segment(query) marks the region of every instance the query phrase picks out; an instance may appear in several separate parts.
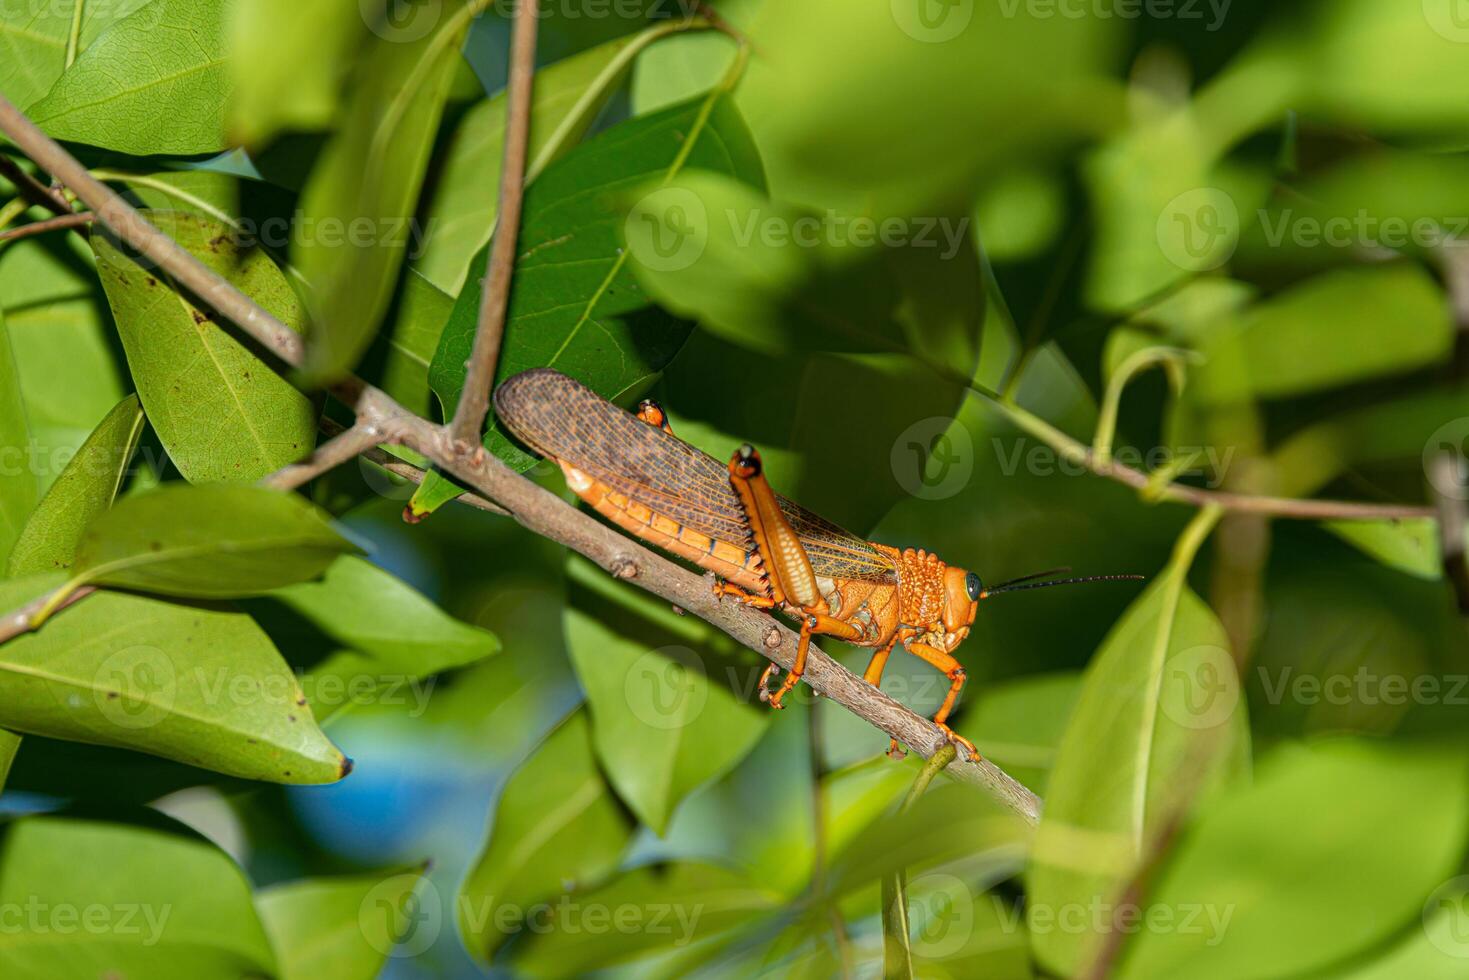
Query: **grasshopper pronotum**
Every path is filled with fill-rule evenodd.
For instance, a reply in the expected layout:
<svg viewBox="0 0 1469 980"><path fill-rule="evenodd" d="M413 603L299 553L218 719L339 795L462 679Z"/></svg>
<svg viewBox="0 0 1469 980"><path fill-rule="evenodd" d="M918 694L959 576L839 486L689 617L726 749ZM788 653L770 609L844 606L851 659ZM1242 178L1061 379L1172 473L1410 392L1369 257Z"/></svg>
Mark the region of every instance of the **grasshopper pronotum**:
<svg viewBox="0 0 1469 980"><path fill-rule="evenodd" d="M536 369L509 378L495 393L496 414L517 438L561 466L570 488L604 517L637 536L716 574L716 593L762 609L778 609L800 622L800 638L793 668L773 693L766 686L777 665L768 666L760 681L761 698L777 708L802 677L811 636L828 635L855 645L876 648L863 679L878 686L890 653L898 644L944 673L951 686L933 721L974 758L977 749L945 723L967 678L953 652L968 635L980 601L1003 592L1088 581L1140 578L1130 575L1039 581L1060 571L1033 575L987 588L977 574L948 564L931 553L865 541L774 492L765 478L758 453L748 444L737 449L727 466L674 436L661 407L644 400L636 416L621 410L572 379L550 369Z"/></svg>

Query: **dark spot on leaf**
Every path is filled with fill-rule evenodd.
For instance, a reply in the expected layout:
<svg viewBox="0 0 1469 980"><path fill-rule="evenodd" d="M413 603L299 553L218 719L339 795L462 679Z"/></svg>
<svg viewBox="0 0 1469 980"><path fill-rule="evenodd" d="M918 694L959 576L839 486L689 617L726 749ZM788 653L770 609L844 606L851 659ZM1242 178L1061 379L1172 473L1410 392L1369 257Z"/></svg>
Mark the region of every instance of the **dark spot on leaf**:
<svg viewBox="0 0 1469 980"><path fill-rule="evenodd" d="M288 721L292 723L296 722L296 716L293 714L288 714Z"/></svg>
<svg viewBox="0 0 1469 980"><path fill-rule="evenodd" d="M201 325L206 322L207 322L208 318L198 310L191 308L190 312L195 323Z"/></svg>
<svg viewBox="0 0 1469 980"><path fill-rule="evenodd" d="M286 777L290 777L292 774L290 770L285 770L282 774Z"/></svg>
<svg viewBox="0 0 1469 980"><path fill-rule="evenodd" d="M118 692L108 692L106 697L110 700L115 700L120 696Z"/></svg>
<svg viewBox="0 0 1469 980"><path fill-rule="evenodd" d="M153 541L149 543L149 550L156 552L161 551L163 547L162 543L157 541Z"/></svg>
<svg viewBox="0 0 1469 980"><path fill-rule="evenodd" d="M151 276L147 276L146 281L148 286L153 287L157 285L158 283L157 279Z"/></svg>

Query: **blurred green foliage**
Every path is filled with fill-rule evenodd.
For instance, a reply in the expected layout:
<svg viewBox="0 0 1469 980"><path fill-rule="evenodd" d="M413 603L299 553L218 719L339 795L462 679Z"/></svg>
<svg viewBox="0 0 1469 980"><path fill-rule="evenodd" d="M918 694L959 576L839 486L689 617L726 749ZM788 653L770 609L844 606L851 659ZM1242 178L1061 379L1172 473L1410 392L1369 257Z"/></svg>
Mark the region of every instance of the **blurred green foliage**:
<svg viewBox="0 0 1469 980"><path fill-rule="evenodd" d="M461 395L499 203L510 4L463 0L11 0L0 5L0 91L178 242L305 336L307 369L292 374L101 228L26 232L51 212L0 170L0 608L102 587L0 646L0 976L385 978L512 976L1459 977L1469 959L1469 649L1461 515L1469 495L1469 24L1458 0L1325 0L1288 6L1045 0L723 0L706 7L653 0L542 0L525 212L498 378L551 365L624 407L654 395L679 436L718 458L751 441L777 489L864 537L933 551L993 582L1057 566L1151 579L987 600L959 656L969 676L954 727L1046 801L1035 828L974 787L941 779L902 809L920 762L885 759L886 735L802 687L773 715L756 698L763 659L506 519L451 505L463 488L434 471L418 486L357 460L286 496L250 485L305 454L350 413L326 386L355 372L415 411L442 420ZM1349 499L1418 516L1293 520L1156 502L1172 481L1234 495ZM894 656L882 688L917 712L935 712L949 683L915 658ZM491 421L487 449L558 494L563 478ZM1086 471L1067 446L1098 446L1153 481L1143 492ZM822 644L859 673L869 652ZM47 183L11 141L0 155Z"/></svg>

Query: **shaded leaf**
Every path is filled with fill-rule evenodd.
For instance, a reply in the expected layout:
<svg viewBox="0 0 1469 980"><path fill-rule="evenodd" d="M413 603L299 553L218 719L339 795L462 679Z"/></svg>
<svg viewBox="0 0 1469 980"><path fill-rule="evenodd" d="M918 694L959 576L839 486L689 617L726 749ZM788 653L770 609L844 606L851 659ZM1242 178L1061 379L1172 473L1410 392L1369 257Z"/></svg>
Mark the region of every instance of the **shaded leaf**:
<svg viewBox="0 0 1469 980"><path fill-rule="evenodd" d="M271 597L302 614L333 639L371 656L375 668L400 675L425 676L480 660L498 651L500 645L494 634L452 618L427 598L390 573L357 556L344 556L331 565L320 582L304 582L271 593Z"/></svg>
<svg viewBox="0 0 1469 980"><path fill-rule="evenodd" d="M337 980L376 980L397 941L409 928L415 892L422 887L432 887L422 876L422 867L348 876L309 878L276 885L260 892L255 903L280 965L279 980L316 980L327 976Z"/></svg>
<svg viewBox="0 0 1469 980"><path fill-rule="evenodd" d="M373 37L357 59L341 119L316 164L300 201L302 232L294 238L293 263L310 286L310 319L303 372L316 382L336 381L352 369L370 344L386 311L412 238L410 231L420 190L468 22L463 2L454 2L441 15L436 29L411 39L392 30Z"/></svg>
<svg viewBox="0 0 1469 980"><path fill-rule="evenodd" d="M295 678L265 634L248 616L213 606L174 603L119 593L99 592L54 615L39 631L17 637L0 647L0 725L31 734L142 751L235 776L289 783L325 783L340 780L350 765L317 727ZM61 576L32 576L0 584L0 608L16 608L60 584Z"/></svg>
<svg viewBox="0 0 1469 980"><path fill-rule="evenodd" d="M246 346L185 298L163 277L136 264L109 236L94 234L92 240L102 281L115 316L134 382L152 425L180 471L193 482L254 480L304 456L314 444L315 414L310 401ZM294 330L303 322L300 304L281 271L265 254L245 247L224 225L180 212L147 212L148 219Z"/></svg>
<svg viewBox="0 0 1469 980"><path fill-rule="evenodd" d="M630 839L631 827L598 770L592 752L590 727L583 712L577 712L562 723L508 781L495 811L489 842L473 865L455 903L461 937L474 956L487 961L502 944L525 925L527 915L542 903L555 900L563 891L579 885L594 885L614 871Z"/></svg>
<svg viewBox="0 0 1469 980"><path fill-rule="evenodd" d="M656 833L664 834L673 811L688 793L734 767L751 749L769 725L769 714L711 674L726 661L710 653L713 630L688 631L673 612L650 596L629 593L599 571L577 561L572 577L588 586L578 607L568 607L564 622L569 653L587 697L596 752L609 781L634 813Z"/></svg>
<svg viewBox="0 0 1469 980"><path fill-rule="evenodd" d="M88 526L76 553L73 583L109 584L172 595L212 598L245 597L318 577L339 556L359 549L341 535L324 515L299 496L259 487L224 485L192 486L174 483L123 500Z"/></svg>
<svg viewBox="0 0 1469 980"><path fill-rule="evenodd" d="M691 326L653 307L631 274L620 237L628 209L618 194L660 177L670 178L690 167L729 173L755 185L764 184L759 161L744 124L725 96L715 92L702 99L622 123L581 146L547 169L527 192L515 280L497 373L497 382L533 367L554 367L608 398L627 397L654 377L682 347ZM449 415L457 404L477 322L481 290L473 279L458 299L429 372L431 383ZM484 444L521 472L535 463L492 424ZM483 267L485 257L476 257L472 267Z"/></svg>
<svg viewBox="0 0 1469 980"><path fill-rule="evenodd" d="M111 506L126 477L146 419L135 394L121 401L95 430L48 491L28 521L8 561L7 574L11 577L62 570L70 565L87 525Z"/></svg>
<svg viewBox="0 0 1469 980"><path fill-rule="evenodd" d="M1384 564L1419 578L1434 580L1442 578L1443 571L1437 522L1432 517L1397 521L1324 521L1322 527Z"/></svg>
<svg viewBox="0 0 1469 980"><path fill-rule="evenodd" d="M11 732L0 729L0 793L3 793L10 770L22 741L21 737Z"/></svg>
<svg viewBox="0 0 1469 980"><path fill-rule="evenodd" d="M153 0L117 21L85 51L45 96L27 110L32 119L54 138L89 144L135 155L208 153L226 149L223 114L229 86L222 22L227 0Z"/></svg>
<svg viewBox="0 0 1469 980"><path fill-rule="evenodd" d="M32 442L15 358L4 319L0 317L0 447L4 447L0 468L0 556L8 556L20 538L26 523L38 499L38 483L33 460L25 452Z"/></svg>
<svg viewBox="0 0 1469 980"><path fill-rule="evenodd" d="M427 212L425 246L412 266L444 292L458 296L471 272L471 261L488 244L495 224L505 125L505 94L503 90L473 106L457 124ZM634 58L652 39L669 31L667 25L633 36L619 38L539 69L535 78L527 159L527 184L579 142L614 93ZM482 277L484 269L472 270Z"/></svg>
<svg viewBox="0 0 1469 980"><path fill-rule="evenodd" d="M66 918L42 917L56 928L16 930L0 948L0 971L14 977L148 977L162 980L276 974L276 962L252 903L249 882L229 855L183 828L157 820L134 825L74 817L48 815L20 818L7 828L0 866L0 903L15 909L73 910L72 929L66 929Z"/></svg>
<svg viewBox="0 0 1469 980"><path fill-rule="evenodd" d="M1127 978L1191 976L1199 979L1299 975L1347 962L1387 939L1402 923L1419 920L1426 896L1458 869L1469 819L1469 788L1462 751L1410 750L1385 743L1343 740L1310 746L1285 744L1260 765L1255 784L1218 800L1183 839L1149 894L1143 916L1155 909L1203 908L1199 929L1142 929L1127 946L1119 976Z"/></svg>
<svg viewBox="0 0 1469 980"><path fill-rule="evenodd" d="M410 270L403 276L403 283L386 340L388 345L382 376L382 388L408 410L427 418L433 407L428 378L429 367L444 327L453 308L454 299L440 290L416 271Z"/></svg>

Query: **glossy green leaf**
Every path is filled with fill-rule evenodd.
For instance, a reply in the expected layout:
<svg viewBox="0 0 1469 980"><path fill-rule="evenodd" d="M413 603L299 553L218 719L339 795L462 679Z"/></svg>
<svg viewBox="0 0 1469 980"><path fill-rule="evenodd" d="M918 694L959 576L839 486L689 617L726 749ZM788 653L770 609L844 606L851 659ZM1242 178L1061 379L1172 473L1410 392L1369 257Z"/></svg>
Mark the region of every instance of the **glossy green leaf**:
<svg viewBox="0 0 1469 980"><path fill-rule="evenodd" d="M122 381L121 358L112 351L113 332L105 297L92 264L91 250L79 236L15 241L0 250L0 303L16 358L29 424L43 462L40 474L43 487L60 474L68 455L79 446L128 391Z"/></svg>
<svg viewBox="0 0 1469 980"><path fill-rule="evenodd" d="M499 643L494 634L456 620L399 578L361 558L346 555L333 563L321 581L301 583L274 592L270 596L304 616L334 640L369 655L382 671L421 677L474 662L498 652Z"/></svg>
<svg viewBox="0 0 1469 980"><path fill-rule="evenodd" d="M1285 745L1261 764L1255 784L1219 800L1184 837L1148 895L1144 915L1154 909L1203 909L1198 929L1143 929L1128 943L1119 976L1132 980L1169 977L1224 978L1300 975L1332 968L1379 945L1410 920L1417 927L1427 897L1456 873L1469 825L1469 792L1463 752L1345 740L1308 746Z"/></svg>
<svg viewBox="0 0 1469 980"><path fill-rule="evenodd" d="M0 650L0 725L19 732L145 752L234 776L288 783L328 783L340 779L351 766L318 729L294 676L264 632L246 615L215 606L176 603L111 592L99 592L54 615L40 630L7 641ZM49 575L9 581L0 586L0 608L15 609L61 583L61 576Z"/></svg>
<svg viewBox="0 0 1469 980"><path fill-rule="evenodd" d="M110 237L98 234L92 239L101 278L117 323L134 381L151 424L181 472L193 482L253 481L304 456L315 445L315 413L309 400L212 317L186 300L164 277L135 263ZM303 316L298 299L282 273L266 255L236 240L225 226L187 214L153 211L147 215L153 223L287 324L298 329Z"/></svg>
<svg viewBox="0 0 1469 980"><path fill-rule="evenodd" d="M225 852L188 831L172 825L111 823L89 818L49 815L24 817L7 827L0 865L0 903L17 910L36 909L40 925L15 931L0 946L0 972L13 977L147 977L159 980L191 980L202 977L275 976L276 961L251 901L250 885L239 867Z"/></svg>
<svg viewBox="0 0 1469 980"><path fill-rule="evenodd" d="M114 408L83 445L48 491L26 524L6 566L8 577L56 571L69 567L88 524L111 506L126 477L146 419L136 396L129 396Z"/></svg>
<svg viewBox="0 0 1469 980"><path fill-rule="evenodd" d="M611 784L633 812L656 833L664 833L673 811L688 793L729 770L748 753L769 725L769 713L746 701L742 691L732 690L717 670L727 662L710 652L713 630L688 631L667 606L644 594L630 594L600 572L578 562L572 577L586 584L581 608L568 607L564 622L569 653L588 701L596 753Z"/></svg>
<svg viewBox="0 0 1469 980"><path fill-rule="evenodd" d="M1454 329L1443 292L1427 271L1414 263L1400 262L1373 268L1356 268L1325 273L1259 304L1241 316L1235 326L1206 337L1201 349L1211 359L1198 377L1198 397L1216 403L1249 397L1280 398L1418 369L1445 360L1453 344ZM1391 345L1381 343L1384 336L1393 338Z"/></svg>
<svg viewBox="0 0 1469 980"><path fill-rule="evenodd" d="M329 127L339 107L344 80L350 69L350 59L357 51L368 31L367 18L383 5L373 0L328 0L304 4L288 0L251 0L231 5L227 17L227 35L232 56L230 63L231 98L227 118L231 140L249 147L261 147L283 130L321 130Z"/></svg>
<svg viewBox="0 0 1469 980"><path fill-rule="evenodd" d="M37 2L7 9L5 17L0 20L0 93L24 110L47 93L61 76L66 65L66 51L75 11L70 4ZM78 43L78 51L84 51L112 24L129 14L150 0L116 0L116 2L86 3L82 9L82 20Z"/></svg>
<svg viewBox="0 0 1469 980"><path fill-rule="evenodd" d="M471 261L489 243L498 207L498 188L504 141L505 95L503 91L474 105L456 125L427 212L425 245L412 266L442 290L457 297L471 272ZM565 154L580 140L617 89L633 58L652 38L668 32L666 25L637 36L619 38L538 70L532 98L530 139L527 152L527 182L533 181L547 165ZM472 270L483 277L483 268Z"/></svg>
<svg viewBox="0 0 1469 980"><path fill-rule="evenodd" d="M20 736L0 728L0 793L3 793L8 776L16 755L23 741Z"/></svg>
<svg viewBox="0 0 1469 980"><path fill-rule="evenodd" d="M250 596L318 577L337 557L360 549L341 535L326 516L297 495L251 486L170 484L123 500L89 525L78 547L72 575L74 582L113 585L171 595L211 598Z"/></svg>
<svg viewBox="0 0 1469 980"><path fill-rule="evenodd" d="M1385 565L1426 580L1439 580L1443 573L1437 522L1432 517L1397 521L1326 521L1321 526Z"/></svg>
<svg viewBox="0 0 1469 980"><path fill-rule="evenodd" d="M1187 799L1182 793L1195 782L1181 776L1199 765L1198 752L1207 750L1215 778L1238 767L1247 754L1244 704L1224 628L1209 608L1188 587L1185 580L1195 551L1211 525L1201 516L1181 538L1172 564L1133 604L1104 641L1084 675L1082 688L1060 742L1028 874L1030 917L1115 901L1135 872L1145 844ZM1034 955L1049 970L1068 975L1079 971L1097 951L1106 923L1089 922L1081 929L1032 928Z"/></svg>
<svg viewBox="0 0 1469 980"><path fill-rule="evenodd" d="M37 502L39 485L33 461L25 452L31 444L30 433L17 366L4 319L0 317L0 444L4 449L0 462L0 556L8 556L20 538L27 521Z"/></svg>
<svg viewBox="0 0 1469 980"><path fill-rule="evenodd" d="M346 876L310 878L278 884L260 892L255 903L280 965L279 980L376 980L399 938L416 925L412 915L418 889L431 886L422 876L422 868Z"/></svg>
<svg viewBox="0 0 1469 980"><path fill-rule="evenodd" d="M496 381L535 367L555 367L606 397L628 397L655 377L684 344L691 326L653 307L633 277L621 242L628 204L617 195L652 180L674 177L684 169L705 169L731 174L758 187L764 183L759 161L743 122L726 97L717 92L656 114L627 121L585 143L546 170L527 192L516 273ZM459 298L430 368L430 381L449 415L457 403L478 317L481 289L472 279ZM484 444L520 472L534 463L492 424Z"/></svg>
<svg viewBox="0 0 1469 980"><path fill-rule="evenodd" d="M543 903L555 901L563 891L576 886L594 886L615 870L630 839L631 827L599 771L593 757L590 727L583 712L577 712L562 723L508 781L497 805L488 843L473 865L455 903L461 937L474 956L487 961L503 943L526 926L527 917Z"/></svg>
<svg viewBox="0 0 1469 980"><path fill-rule="evenodd" d="M225 149L224 109L229 87L222 22L227 0L152 0L115 23L90 46L42 99L28 109L30 117L54 138L89 144L134 155L207 153Z"/></svg>
<svg viewBox="0 0 1469 980"><path fill-rule="evenodd" d="M666 867L643 867L625 873L606 885L572 897L584 914L552 918L553 928L529 934L514 950L514 965L533 975L582 975L656 953L676 951L731 930L777 907L778 895L760 883L718 866L682 862ZM597 926L605 913L611 928Z"/></svg>
<svg viewBox="0 0 1469 980"><path fill-rule="evenodd" d="M292 260L310 288L310 318L303 371L316 382L336 381L352 369L371 342L385 314L412 240L417 201L468 23L463 2L453 2L442 12L435 29L411 39L394 31L372 38L357 59L340 121L315 166L301 199L301 231L293 241Z"/></svg>

